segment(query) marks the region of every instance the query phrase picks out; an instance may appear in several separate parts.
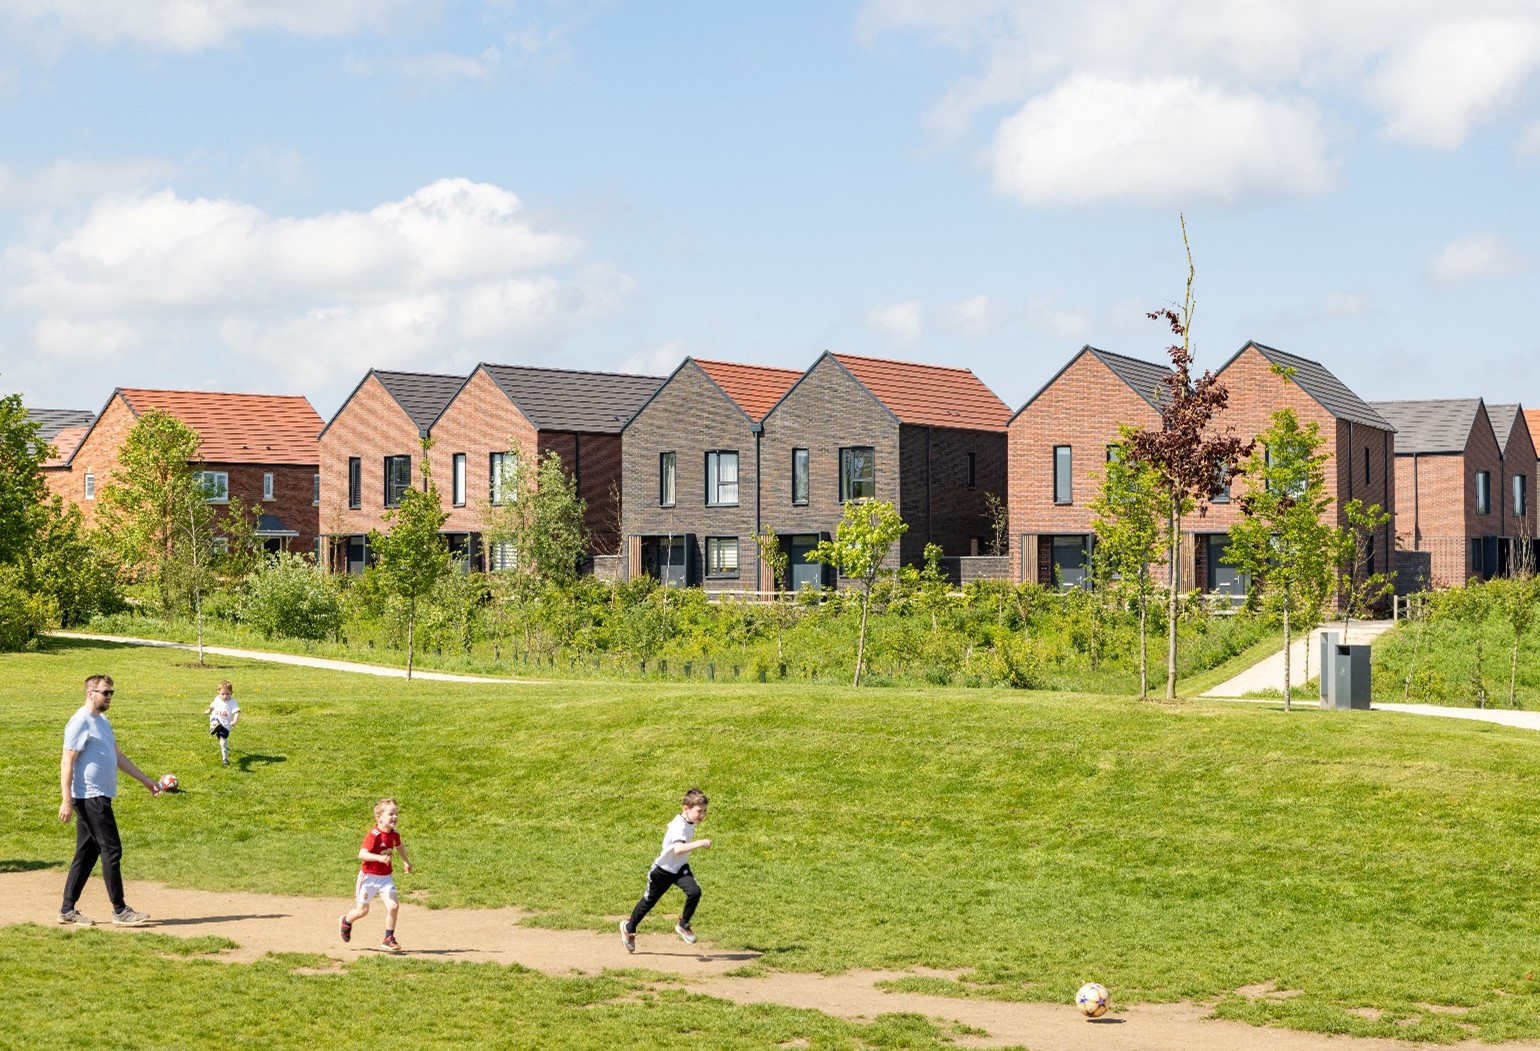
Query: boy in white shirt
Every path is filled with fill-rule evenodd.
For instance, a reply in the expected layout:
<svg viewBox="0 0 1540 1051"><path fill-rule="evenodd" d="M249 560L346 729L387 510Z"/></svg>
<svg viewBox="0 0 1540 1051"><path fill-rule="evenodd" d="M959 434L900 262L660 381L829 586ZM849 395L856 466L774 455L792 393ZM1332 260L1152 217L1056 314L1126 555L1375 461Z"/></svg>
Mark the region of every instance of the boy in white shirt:
<svg viewBox="0 0 1540 1051"><path fill-rule="evenodd" d="M620 922L619 927L624 947L631 953L636 952L636 932L638 925L671 886L677 885L685 895L686 902L675 928L676 933L688 944L693 944L698 940L691 927L691 919L700 900L701 892L688 863L689 852L711 847L711 839L694 840L695 827L705 818L708 801L706 795L697 788L692 788L684 794L680 815L671 820L664 835L660 854L649 871L645 894L635 906L629 919Z"/></svg>
<svg viewBox="0 0 1540 1051"><path fill-rule="evenodd" d="M226 680L220 683L216 696L204 713L209 717L209 734L218 737L223 764L229 766L229 747L228 740L231 729L238 722L240 709L233 696L233 687L230 681Z"/></svg>

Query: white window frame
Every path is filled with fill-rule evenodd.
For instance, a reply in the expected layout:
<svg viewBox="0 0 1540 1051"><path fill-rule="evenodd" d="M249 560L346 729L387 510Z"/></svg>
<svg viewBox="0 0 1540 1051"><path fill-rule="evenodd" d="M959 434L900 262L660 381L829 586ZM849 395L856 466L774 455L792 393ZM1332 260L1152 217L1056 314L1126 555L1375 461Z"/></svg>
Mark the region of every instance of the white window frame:
<svg viewBox="0 0 1540 1051"><path fill-rule="evenodd" d="M486 552L488 572L502 572L509 571L515 568L517 564L516 549L511 541L498 541L487 545Z"/></svg>
<svg viewBox="0 0 1540 1051"><path fill-rule="evenodd" d="M84 475L84 500L95 500L96 481L93 470L87 469Z"/></svg>
<svg viewBox="0 0 1540 1051"><path fill-rule="evenodd" d="M274 474L271 472L264 472L263 477L263 501L270 501L274 499Z"/></svg>
<svg viewBox="0 0 1540 1051"><path fill-rule="evenodd" d="M207 497L207 502L211 504L226 504L229 500L229 493L228 472L216 471L199 471L193 473L195 481L202 486L212 487L214 494Z"/></svg>

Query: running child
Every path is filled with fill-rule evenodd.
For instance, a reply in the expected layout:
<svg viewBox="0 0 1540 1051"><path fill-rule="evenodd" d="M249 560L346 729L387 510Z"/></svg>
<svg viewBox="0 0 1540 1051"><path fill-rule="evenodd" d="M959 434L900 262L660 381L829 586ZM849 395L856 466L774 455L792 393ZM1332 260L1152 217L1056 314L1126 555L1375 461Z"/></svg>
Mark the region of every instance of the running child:
<svg viewBox="0 0 1540 1051"><path fill-rule="evenodd" d="M629 919L620 922L619 927L624 947L631 953L636 952L636 933L638 925L671 886L677 885L685 895L685 904L674 931L689 945L698 941L690 925L701 896L701 890L693 875L687 858L692 851L710 848L711 839L694 840L695 827L706 817L708 798L699 788L692 788L683 795L681 814L672 820L664 833L660 855L654 862L648 874L645 894L637 903Z"/></svg>
<svg viewBox="0 0 1540 1051"><path fill-rule="evenodd" d="M209 733L218 739L223 765L229 766L229 746L228 741L230 732L239 719L240 709L233 696L233 687L230 681L226 680L220 683L215 697L204 713L209 719Z"/></svg>
<svg viewBox="0 0 1540 1051"><path fill-rule="evenodd" d="M397 829L399 809L395 799L385 797L374 805L375 824L364 838L358 856L362 863L356 882L355 907L340 918L340 935L344 942L350 941L353 923L367 915L372 897L379 895L386 904L386 927L381 948L392 953L402 950L395 937L395 928L400 905L392 875L392 853L399 851L406 874L412 873L412 866Z"/></svg>

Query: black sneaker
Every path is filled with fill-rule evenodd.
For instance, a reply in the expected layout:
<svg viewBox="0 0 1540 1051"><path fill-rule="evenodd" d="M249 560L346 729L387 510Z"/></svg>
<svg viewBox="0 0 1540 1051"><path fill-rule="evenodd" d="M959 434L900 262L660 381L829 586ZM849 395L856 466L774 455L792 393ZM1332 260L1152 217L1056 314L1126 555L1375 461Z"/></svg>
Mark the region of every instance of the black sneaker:
<svg viewBox="0 0 1540 1051"><path fill-rule="evenodd" d="M341 938L345 943L350 941L352 930L352 924L346 920L345 915L339 918L339 931Z"/></svg>

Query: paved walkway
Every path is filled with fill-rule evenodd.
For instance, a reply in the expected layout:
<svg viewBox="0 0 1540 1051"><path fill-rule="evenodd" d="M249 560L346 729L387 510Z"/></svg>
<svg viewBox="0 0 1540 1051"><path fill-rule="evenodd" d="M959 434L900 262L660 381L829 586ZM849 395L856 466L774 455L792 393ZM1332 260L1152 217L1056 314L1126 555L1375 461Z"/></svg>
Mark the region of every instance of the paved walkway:
<svg viewBox="0 0 1540 1051"><path fill-rule="evenodd" d="M204 645L203 652L207 654L385 677L406 678L406 670L402 668L316 657ZM49 633L54 637L193 651L198 649L197 645L130 637L58 631ZM538 680L487 677L429 671L413 668L412 678L430 681L473 683L509 683L532 684Z"/></svg>
<svg viewBox="0 0 1540 1051"><path fill-rule="evenodd" d="M1284 669L1283 649L1204 693L1201 697L1239 699L1248 694L1271 690L1280 698ZM1291 685L1297 687L1306 684L1306 648L1308 645L1310 675L1319 676L1319 638L1322 631L1341 633L1342 627L1339 623L1326 625L1311 632L1307 639L1297 639L1289 648ZM1347 642L1353 644L1368 643L1395 625L1390 621L1351 621Z"/></svg>

